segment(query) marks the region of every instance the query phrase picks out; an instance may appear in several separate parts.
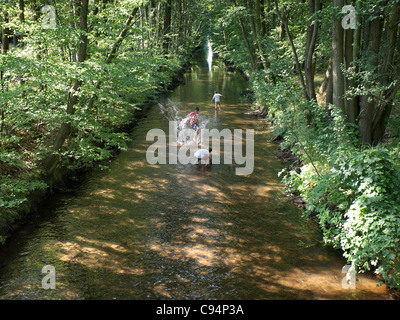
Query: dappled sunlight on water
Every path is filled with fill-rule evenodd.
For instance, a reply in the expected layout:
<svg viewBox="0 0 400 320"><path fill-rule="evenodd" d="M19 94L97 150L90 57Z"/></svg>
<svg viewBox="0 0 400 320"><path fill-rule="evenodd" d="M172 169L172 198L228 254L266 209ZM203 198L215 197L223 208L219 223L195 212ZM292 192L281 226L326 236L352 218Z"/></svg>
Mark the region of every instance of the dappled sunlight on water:
<svg viewBox="0 0 400 320"><path fill-rule="evenodd" d="M156 105L131 133L132 141L128 150L120 154L111 165L110 172L93 172L74 194L66 195L55 204L49 203L47 211L38 221L17 233L1 253L0 286L0 297L11 299L387 299L385 288L376 288L377 278L360 275L356 290L344 290L340 284L344 276L341 272L345 262L338 253L323 246L321 233L315 223L302 217L298 209L286 201L283 185L276 174L286 166L276 158L278 146L270 141L269 129L258 119L244 114L251 104L239 94L246 89L246 81L239 76L216 70L211 76L202 69L194 69L186 78L186 83L169 95L169 99L179 105L181 115L187 115L195 105L200 105L202 116L209 118L208 127L255 129L254 173L247 176L235 176L236 163L212 165L210 169L195 165L151 165L146 162L146 150L153 143L145 140L147 131L153 128L160 128L168 132L168 122ZM55 290L43 290L40 285L43 276L40 271L44 265L53 265L57 272L57 286ZM213 91L224 89L223 111L218 114L218 121L214 123L215 109L210 103Z"/></svg>

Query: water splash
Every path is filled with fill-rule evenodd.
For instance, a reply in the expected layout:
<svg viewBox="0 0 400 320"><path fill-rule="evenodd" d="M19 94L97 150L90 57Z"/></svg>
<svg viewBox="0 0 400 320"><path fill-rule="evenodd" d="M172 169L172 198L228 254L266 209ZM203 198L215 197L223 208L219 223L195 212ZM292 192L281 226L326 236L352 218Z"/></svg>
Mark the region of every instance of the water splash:
<svg viewBox="0 0 400 320"><path fill-rule="evenodd" d="M181 135L181 132L186 129L191 129L190 124L190 119L191 117L186 114L183 116L181 115L182 111L179 104L169 99L164 104L158 103L160 110L164 117L170 121L174 121L178 124L176 130L178 139L177 140L178 144L183 145L190 145L194 143L201 144L201 134L199 133L195 142L193 139L184 139L184 135ZM207 128L207 125L210 121L209 117L202 115L201 116L199 123L200 130Z"/></svg>
<svg viewBox="0 0 400 320"><path fill-rule="evenodd" d="M174 103L171 99L167 99L164 103L165 104L158 103L160 110L164 117L170 121L178 121L182 118L179 114L181 109L179 104L175 102Z"/></svg>

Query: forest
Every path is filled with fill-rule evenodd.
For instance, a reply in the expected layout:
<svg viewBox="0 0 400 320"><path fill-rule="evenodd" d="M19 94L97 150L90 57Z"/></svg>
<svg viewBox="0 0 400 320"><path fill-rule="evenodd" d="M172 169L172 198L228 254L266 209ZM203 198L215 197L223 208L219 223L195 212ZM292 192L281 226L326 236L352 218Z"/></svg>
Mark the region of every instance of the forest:
<svg viewBox="0 0 400 320"><path fill-rule="evenodd" d="M287 195L301 200L305 215L317 221L323 234L324 243L342 251L344 256L359 272L374 271L392 288L400 289L400 120L399 116L400 60L400 1L394 0L216 0L191 1L187 0L2 0L0 22L2 33L2 48L0 60L0 191L0 226L4 231L13 222L28 214L35 195L47 190L67 170L82 170L98 165L103 166L120 150L125 150L129 137L127 130L140 115L142 106L166 91L188 63L193 52L209 39L216 55L226 63L241 71L248 79L254 108L269 122L283 152L290 153L293 158L289 168L279 173L287 188ZM6 240L6 231L0 233L0 243Z"/></svg>

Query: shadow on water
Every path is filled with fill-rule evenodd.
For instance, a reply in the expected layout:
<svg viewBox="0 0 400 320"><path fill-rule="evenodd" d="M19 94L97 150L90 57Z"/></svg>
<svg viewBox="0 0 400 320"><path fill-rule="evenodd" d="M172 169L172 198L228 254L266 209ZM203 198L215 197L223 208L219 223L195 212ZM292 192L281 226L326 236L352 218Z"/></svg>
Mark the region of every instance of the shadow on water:
<svg viewBox="0 0 400 320"><path fill-rule="evenodd" d="M221 65L210 73L206 64L195 66L186 76L186 83L175 90L168 97L168 103L176 108L182 118L196 106L200 107L201 119L208 119L207 128L253 128L255 132L254 172L248 176L235 175L236 164L221 164L206 168L194 165L149 165L146 160L146 150L154 142L145 140L148 129L159 128L168 133L168 122L156 104L131 133L132 142L128 151L121 153L111 166L110 172L93 172L73 194L56 199L44 208L48 213L16 234L0 254L0 298L5 299L355 299L388 299L385 289L376 287L377 279L360 275L356 290L346 290L341 287L342 269L345 263L338 253L324 247L321 243L322 236L314 223L302 217L300 212L285 199L283 186L276 174L285 166L276 157L279 148L270 141L269 131L256 119L244 115L250 104L240 93L247 88L247 82L237 74L226 72ZM46 265L53 265L56 271L56 290L43 290L41 268ZM216 114L210 98L215 90L223 92L222 112Z"/></svg>

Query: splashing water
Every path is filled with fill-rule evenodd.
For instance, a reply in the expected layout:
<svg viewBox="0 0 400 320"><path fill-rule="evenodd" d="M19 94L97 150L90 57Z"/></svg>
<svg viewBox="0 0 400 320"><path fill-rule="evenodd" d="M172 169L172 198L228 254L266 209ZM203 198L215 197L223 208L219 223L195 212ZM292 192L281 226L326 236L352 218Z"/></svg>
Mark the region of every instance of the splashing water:
<svg viewBox="0 0 400 320"><path fill-rule="evenodd" d="M180 109L180 105L168 99L165 105L158 103L160 110L166 119L168 119L170 122L173 121L177 122L177 126L176 130L178 139L177 142L181 145L201 144L201 134L198 134L195 142L193 139L186 139L189 137L180 134L183 130L187 129L191 129L190 124L190 119L191 117L187 115L183 118L180 114L181 110ZM202 115L200 119L199 125L200 129L205 129L210 120L207 116Z"/></svg>
<svg viewBox="0 0 400 320"><path fill-rule="evenodd" d="M180 118L179 114L180 110L180 106L176 102L172 102L172 100L168 98L164 104L158 103L160 110L164 116L164 117L170 121L178 121Z"/></svg>

